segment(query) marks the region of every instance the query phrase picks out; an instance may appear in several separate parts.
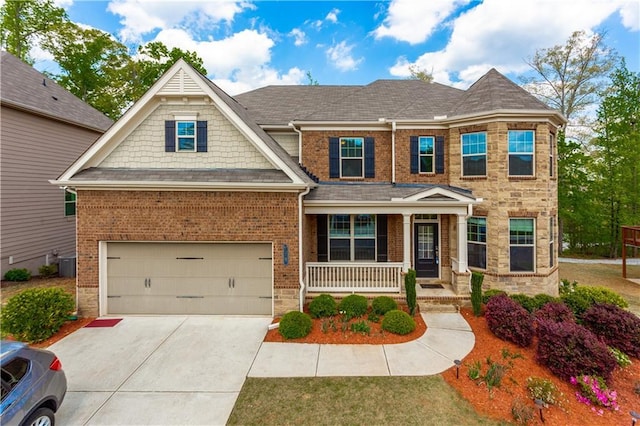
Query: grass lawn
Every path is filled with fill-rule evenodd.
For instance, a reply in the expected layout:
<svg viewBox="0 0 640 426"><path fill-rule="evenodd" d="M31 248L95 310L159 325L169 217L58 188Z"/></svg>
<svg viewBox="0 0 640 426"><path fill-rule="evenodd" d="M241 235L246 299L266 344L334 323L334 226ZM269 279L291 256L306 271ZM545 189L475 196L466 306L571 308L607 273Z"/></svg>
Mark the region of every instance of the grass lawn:
<svg viewBox="0 0 640 426"><path fill-rule="evenodd" d="M340 424L357 425L405 424L460 425L500 425L504 423L480 417L469 403L463 399L439 376L424 377L371 377L285 378L274 379L248 378L245 382L227 424L232 425L290 425L299 424L332 425Z"/></svg>

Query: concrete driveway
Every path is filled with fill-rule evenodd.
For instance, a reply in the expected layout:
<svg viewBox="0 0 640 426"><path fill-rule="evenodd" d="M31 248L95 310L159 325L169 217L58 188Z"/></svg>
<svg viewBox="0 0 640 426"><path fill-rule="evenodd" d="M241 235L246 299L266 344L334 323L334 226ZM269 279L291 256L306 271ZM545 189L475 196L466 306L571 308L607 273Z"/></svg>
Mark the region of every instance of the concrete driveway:
<svg viewBox="0 0 640 426"><path fill-rule="evenodd" d="M174 316L146 317L126 317L114 327L81 329L50 347L61 360L68 379L68 391L65 400L56 416L58 425L174 425L178 424L201 425L225 424L229 416L266 333L271 318Z"/></svg>

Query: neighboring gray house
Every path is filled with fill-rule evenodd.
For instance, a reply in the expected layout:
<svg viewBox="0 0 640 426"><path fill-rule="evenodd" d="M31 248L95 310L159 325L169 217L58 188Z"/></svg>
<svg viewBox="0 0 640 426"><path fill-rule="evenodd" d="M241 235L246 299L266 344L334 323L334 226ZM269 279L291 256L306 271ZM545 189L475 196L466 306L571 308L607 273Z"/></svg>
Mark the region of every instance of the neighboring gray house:
<svg viewBox="0 0 640 426"><path fill-rule="evenodd" d="M76 250L75 227L75 196L49 184L48 180L56 178L104 132L113 123L111 119L85 103L41 73L4 50L1 55L0 80L1 84L0 95L0 243L1 275L11 268L27 268L35 275L41 265L57 262L58 256L73 256Z"/></svg>

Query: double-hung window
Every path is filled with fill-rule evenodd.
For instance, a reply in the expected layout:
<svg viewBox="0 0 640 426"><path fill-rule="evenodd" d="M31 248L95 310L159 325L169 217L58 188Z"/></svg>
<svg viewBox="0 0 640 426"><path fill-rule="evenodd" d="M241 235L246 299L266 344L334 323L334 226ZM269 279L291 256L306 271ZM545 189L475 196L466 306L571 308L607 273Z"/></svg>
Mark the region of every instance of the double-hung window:
<svg viewBox="0 0 640 426"><path fill-rule="evenodd" d="M76 194L73 193L69 191L65 190L64 192L65 196L64 205L64 215L67 216L75 216L76 214Z"/></svg>
<svg viewBox="0 0 640 426"><path fill-rule="evenodd" d="M376 226L375 215L361 214L354 215L329 215L329 261L375 261L376 257Z"/></svg>
<svg viewBox="0 0 640 426"><path fill-rule="evenodd" d="M509 223L510 247L510 271L515 272L534 272L535 268L535 228L534 219L530 218L510 218Z"/></svg>
<svg viewBox="0 0 640 426"><path fill-rule="evenodd" d="M363 173L364 153L363 144L364 146L364 138L354 138L351 137L347 138L340 138L340 154L341 176L344 177L364 177Z"/></svg>
<svg viewBox="0 0 640 426"><path fill-rule="evenodd" d="M467 222L467 240L468 262L469 266L485 269L486 267L487 249L486 240L487 233L486 222L486 218L482 217L470 217Z"/></svg>
<svg viewBox="0 0 640 426"><path fill-rule="evenodd" d="M189 151L194 152L196 149L196 121L176 121L176 129L177 151Z"/></svg>
<svg viewBox="0 0 640 426"><path fill-rule="evenodd" d="M509 156L508 160L509 176L534 176L534 164L535 132L532 130L512 130L508 132L508 148Z"/></svg>
<svg viewBox="0 0 640 426"><path fill-rule="evenodd" d="M486 132L479 132L477 133L470 133L461 135L462 155L462 176L486 176L487 158L487 151Z"/></svg>
<svg viewBox="0 0 640 426"><path fill-rule="evenodd" d="M434 137L428 137L421 136L419 139L419 173L434 173Z"/></svg>

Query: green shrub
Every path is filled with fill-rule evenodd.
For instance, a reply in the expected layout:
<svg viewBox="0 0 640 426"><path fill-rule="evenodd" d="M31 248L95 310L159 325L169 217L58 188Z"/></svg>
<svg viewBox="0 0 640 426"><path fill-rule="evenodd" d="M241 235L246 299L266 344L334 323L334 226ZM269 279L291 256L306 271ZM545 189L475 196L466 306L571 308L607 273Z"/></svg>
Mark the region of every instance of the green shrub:
<svg viewBox="0 0 640 426"><path fill-rule="evenodd" d="M384 317L381 325L382 329L388 331L392 333L403 335L407 334L411 332L416 329L416 324L414 320L410 315L405 312L401 310L393 310L388 312Z"/></svg>
<svg viewBox="0 0 640 426"><path fill-rule="evenodd" d="M60 288L33 288L24 291L10 298L2 310L1 317L1 327L4 333L8 333L18 340L28 342L37 342L45 340L55 334L68 319L74 308L75 304L72 296Z"/></svg>
<svg viewBox="0 0 640 426"><path fill-rule="evenodd" d="M559 293L561 297L573 293L578 285L577 281L570 282L566 279L562 279L560 283L559 284Z"/></svg>
<svg viewBox="0 0 640 426"><path fill-rule="evenodd" d="M369 312L367 316L368 321L375 323L381 322L380 321L380 316L374 312Z"/></svg>
<svg viewBox="0 0 640 426"><path fill-rule="evenodd" d="M508 297L515 301L526 310L531 314L534 310L534 303L533 298L527 295L523 294L512 294Z"/></svg>
<svg viewBox="0 0 640 426"><path fill-rule="evenodd" d="M366 313L368 306L367 298L361 295L352 294L341 300L338 308L341 313L347 318L349 319L363 316Z"/></svg>
<svg viewBox="0 0 640 426"><path fill-rule="evenodd" d="M21 268L15 268L7 271L4 276L4 279L8 281L27 281L31 278L31 274L28 269L24 268L20 269Z"/></svg>
<svg viewBox="0 0 640 426"><path fill-rule="evenodd" d="M413 316L415 313L417 304L416 283L416 271L410 268L405 276L405 287L407 306L408 306L410 315Z"/></svg>
<svg viewBox="0 0 640 426"><path fill-rule="evenodd" d="M43 265L38 268L38 272L41 277L47 278L55 276L58 274L58 265L56 264L52 264L48 265Z"/></svg>
<svg viewBox="0 0 640 426"><path fill-rule="evenodd" d="M562 296L562 301L570 307L575 314L576 318L581 319L583 313L595 304L606 304L615 305L621 308L628 308L628 303L621 296L608 288L602 287L576 286L573 292L566 295Z"/></svg>
<svg viewBox="0 0 640 426"><path fill-rule="evenodd" d="M374 298L372 302L372 308L373 312L379 315L385 315L389 311L398 309L397 302L393 298L386 296L379 296Z"/></svg>
<svg viewBox="0 0 640 426"><path fill-rule="evenodd" d="M563 395L552 381L548 379L535 377L529 377L526 382L526 386L529 392L530 397L534 400L539 399L546 405L559 405L563 396Z"/></svg>
<svg viewBox="0 0 640 426"><path fill-rule="evenodd" d="M624 368L632 364L630 357L620 350L614 347L609 346L608 348L613 357L616 359L617 364L620 368Z"/></svg>
<svg viewBox="0 0 640 426"><path fill-rule="evenodd" d="M476 272L472 272L471 281L471 287L472 285L471 294L471 300L473 311L475 316L480 316L482 307L482 285L484 277L483 273Z"/></svg>
<svg viewBox="0 0 640 426"><path fill-rule="evenodd" d="M308 314L297 311L290 311L283 316L279 324L279 333L286 339L292 339L304 337L308 335L312 328L312 319Z"/></svg>
<svg viewBox="0 0 640 426"><path fill-rule="evenodd" d="M329 317L337 314L337 304L335 300L332 295L326 294L321 294L312 300L309 305L309 311L313 318L318 318Z"/></svg>
<svg viewBox="0 0 640 426"><path fill-rule="evenodd" d="M364 335L370 335L370 327L366 321L364 320L360 320L362 321L356 322L351 324L351 331L355 333L360 333Z"/></svg>
<svg viewBox="0 0 640 426"><path fill-rule="evenodd" d="M486 305L490 298L497 295L502 294L506 294L506 292L502 290L496 289L489 289L483 293L482 299L482 303Z"/></svg>
<svg viewBox="0 0 640 426"><path fill-rule="evenodd" d="M560 299L556 297L551 296L547 294L542 293L534 296L532 301L533 305L533 312L534 312L540 309L545 305L548 303L555 302L560 302Z"/></svg>

